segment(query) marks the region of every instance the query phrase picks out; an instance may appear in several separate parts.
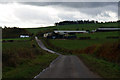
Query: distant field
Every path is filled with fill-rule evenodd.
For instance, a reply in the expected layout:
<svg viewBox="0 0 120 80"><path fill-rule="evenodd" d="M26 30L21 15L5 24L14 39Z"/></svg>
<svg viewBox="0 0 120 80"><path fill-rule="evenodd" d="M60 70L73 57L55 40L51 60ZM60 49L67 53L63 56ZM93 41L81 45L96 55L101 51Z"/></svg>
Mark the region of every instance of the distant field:
<svg viewBox="0 0 120 80"><path fill-rule="evenodd" d="M75 29L84 30L93 30L99 27L118 27L118 23L101 23L97 24L78 24L70 25L66 25L54 27L54 29L65 30L77 30Z"/></svg>
<svg viewBox="0 0 120 80"><path fill-rule="evenodd" d="M31 33L35 34L40 31L41 28L24 28Z"/></svg>
<svg viewBox="0 0 120 80"><path fill-rule="evenodd" d="M114 36L120 37L120 32L118 31L115 31L111 32L101 32L89 33L77 34L75 35L79 38L80 37L91 37L91 39L97 39L95 38L103 39L107 37L111 37L109 36L116 37Z"/></svg>
<svg viewBox="0 0 120 80"><path fill-rule="evenodd" d="M54 29L55 26L48 26L50 27L46 27L34 28L24 28L31 33L35 34L39 32L39 31L43 31L51 29Z"/></svg>
<svg viewBox="0 0 120 80"><path fill-rule="evenodd" d="M90 46L97 44L101 44L107 42L114 42L119 40L117 39L105 39L91 40L55 40L51 39L50 42L51 43L56 46L59 47L67 49L72 49L70 50L78 49L82 49L87 47Z"/></svg>
<svg viewBox="0 0 120 80"><path fill-rule="evenodd" d="M60 30L77 30L75 29L84 30L93 30L99 27L118 27L118 23L100 23L98 24L78 24L66 25L56 26L52 26L37 28L26 28L28 31L35 34L39 32L40 31L51 30L55 29Z"/></svg>

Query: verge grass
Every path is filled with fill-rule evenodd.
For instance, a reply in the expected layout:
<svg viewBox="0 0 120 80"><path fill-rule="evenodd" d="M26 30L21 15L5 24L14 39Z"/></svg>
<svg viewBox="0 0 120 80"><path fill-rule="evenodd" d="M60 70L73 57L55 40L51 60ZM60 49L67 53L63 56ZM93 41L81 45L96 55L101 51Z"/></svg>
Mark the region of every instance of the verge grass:
<svg viewBox="0 0 120 80"><path fill-rule="evenodd" d="M12 69L10 70L9 71L4 73L3 71L3 78L7 79L5 78L10 79L17 79L15 78L20 79L18 78L25 79L23 78L30 80L40 73L42 70L49 66L50 62L56 58L58 56L54 54L47 54L43 55L42 56L40 55L36 57L36 58L31 60L27 60L27 62L15 68L9 67L10 68L6 67L8 69Z"/></svg>
<svg viewBox="0 0 120 80"><path fill-rule="evenodd" d="M13 42L6 42L2 44L3 49L2 52L3 59L3 63L2 68L3 66L3 72L2 70L3 76L2 74L3 79L12 79L14 80L15 78L20 79L20 78L23 79L25 78L30 80L31 79L35 76L50 64L50 62L56 58L57 58L57 55L55 54L51 54L45 51L40 48L39 47L36 42L35 40L31 40L33 41L29 41Z"/></svg>
<svg viewBox="0 0 120 80"><path fill-rule="evenodd" d="M79 56L81 60L82 58L82 60L89 68L91 70L99 74L101 77L106 78L120 78L120 65L115 63L109 62L102 59L97 58L94 56L86 54L80 54Z"/></svg>

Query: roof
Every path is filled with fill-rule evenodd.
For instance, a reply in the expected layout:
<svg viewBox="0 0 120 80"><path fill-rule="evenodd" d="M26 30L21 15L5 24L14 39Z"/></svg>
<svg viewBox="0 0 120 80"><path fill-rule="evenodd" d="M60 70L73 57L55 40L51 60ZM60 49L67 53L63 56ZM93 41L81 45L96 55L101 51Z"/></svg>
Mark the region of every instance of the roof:
<svg viewBox="0 0 120 80"><path fill-rule="evenodd" d="M74 31L70 30L72 31L65 30L61 31L63 30L56 30L53 32L58 33L83 33L88 31Z"/></svg>
<svg viewBox="0 0 120 80"><path fill-rule="evenodd" d="M99 28L96 30L120 30L120 28Z"/></svg>

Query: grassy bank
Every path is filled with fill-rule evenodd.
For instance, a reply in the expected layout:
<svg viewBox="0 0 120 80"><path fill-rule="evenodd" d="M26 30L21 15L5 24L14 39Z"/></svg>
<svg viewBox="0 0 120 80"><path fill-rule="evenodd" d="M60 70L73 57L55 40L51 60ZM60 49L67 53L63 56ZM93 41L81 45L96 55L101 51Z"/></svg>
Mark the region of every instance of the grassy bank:
<svg viewBox="0 0 120 80"><path fill-rule="evenodd" d="M24 79L25 77L25 80L28 79L26 80L30 80L37 75L44 69L49 66L50 62L52 62L52 60L53 60L58 56L54 54L45 54L41 56L42 55L40 55L35 58L31 60L29 59L25 60L23 64L18 66L15 68L11 67L7 67L3 68L3 71L6 70L10 70L8 71L3 72L3 77L3 79L7 79L5 80L10 79L14 79L12 80L17 79Z"/></svg>
<svg viewBox="0 0 120 80"><path fill-rule="evenodd" d="M120 65L110 62L106 61L102 59L97 58L94 56L86 54L80 54L79 56L81 60L82 58L82 60L89 68L91 70L99 74L101 77L106 78L120 78Z"/></svg>
<svg viewBox="0 0 120 80"><path fill-rule="evenodd" d="M36 42L35 40L31 40L33 41L28 41L12 42L7 42L2 44L3 49L2 51L3 63L2 67L3 65L3 72L2 70L3 74L3 79L15 79L15 78L19 79L23 79L25 78L29 80L33 78L35 76L50 64L50 62L56 58L58 56L54 54L51 54L45 51L40 48L39 47Z"/></svg>

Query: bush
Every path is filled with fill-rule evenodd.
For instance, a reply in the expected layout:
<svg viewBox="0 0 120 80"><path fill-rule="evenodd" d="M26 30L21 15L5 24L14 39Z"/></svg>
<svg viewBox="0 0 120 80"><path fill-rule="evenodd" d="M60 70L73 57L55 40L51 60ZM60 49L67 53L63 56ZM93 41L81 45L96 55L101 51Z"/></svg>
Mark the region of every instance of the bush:
<svg viewBox="0 0 120 80"><path fill-rule="evenodd" d="M80 40L84 40L91 39L91 37L79 37Z"/></svg>
<svg viewBox="0 0 120 80"><path fill-rule="evenodd" d="M34 44L31 45L33 46L31 47L36 48L36 45Z"/></svg>
<svg viewBox="0 0 120 80"><path fill-rule="evenodd" d="M9 42L14 42L14 40L6 40Z"/></svg>

